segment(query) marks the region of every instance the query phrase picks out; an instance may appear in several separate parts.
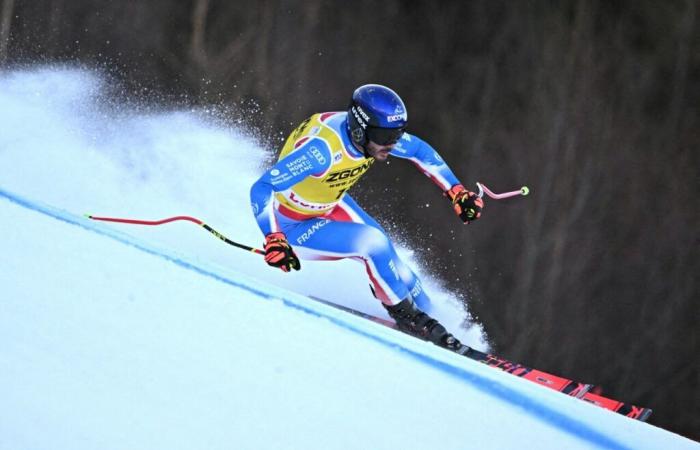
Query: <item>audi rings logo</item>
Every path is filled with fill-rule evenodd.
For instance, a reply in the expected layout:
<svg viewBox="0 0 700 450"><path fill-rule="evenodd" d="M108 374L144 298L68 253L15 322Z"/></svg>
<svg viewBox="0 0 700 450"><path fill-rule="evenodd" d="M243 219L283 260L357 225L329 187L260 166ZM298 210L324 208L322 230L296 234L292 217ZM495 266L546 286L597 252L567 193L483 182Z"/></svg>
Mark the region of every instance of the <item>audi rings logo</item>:
<svg viewBox="0 0 700 450"><path fill-rule="evenodd" d="M318 148L314 146L310 147L310 152L316 159L320 164L324 164L326 163L326 159L324 156Z"/></svg>

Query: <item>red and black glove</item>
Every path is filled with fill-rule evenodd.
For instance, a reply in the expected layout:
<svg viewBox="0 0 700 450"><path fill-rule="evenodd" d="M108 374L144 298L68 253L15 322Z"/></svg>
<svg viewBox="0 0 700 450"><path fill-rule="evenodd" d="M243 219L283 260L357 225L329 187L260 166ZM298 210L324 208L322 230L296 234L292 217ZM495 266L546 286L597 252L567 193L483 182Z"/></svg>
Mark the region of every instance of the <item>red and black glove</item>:
<svg viewBox="0 0 700 450"><path fill-rule="evenodd" d="M456 213L465 224L478 219L481 215L482 208L484 207L483 199L479 197L476 193L467 190L460 184L454 186L444 193L451 199L451 200Z"/></svg>
<svg viewBox="0 0 700 450"><path fill-rule="evenodd" d="M300 270L300 262L293 250L291 246L288 242L284 233L278 232L274 232L265 236L265 242L264 246L265 254L265 260L268 265L279 268L285 272L289 272L291 269Z"/></svg>

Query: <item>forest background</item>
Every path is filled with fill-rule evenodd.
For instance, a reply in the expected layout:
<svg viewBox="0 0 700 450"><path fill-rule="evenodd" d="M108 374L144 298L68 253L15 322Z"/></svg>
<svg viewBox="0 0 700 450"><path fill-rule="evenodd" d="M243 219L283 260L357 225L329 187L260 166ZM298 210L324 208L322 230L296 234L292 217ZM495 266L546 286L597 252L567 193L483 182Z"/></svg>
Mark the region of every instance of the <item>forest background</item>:
<svg viewBox="0 0 700 450"><path fill-rule="evenodd" d="M461 293L476 319L482 323L497 353L542 369L603 385L608 395L653 408L652 423L700 441L700 390L699 217L700 119L700 41L698 0L524 1L387 1L155 0L0 0L0 70L50 63L77 63L106 72L121 83L124 96L171 107L211 105L226 111L231 121L253 128L265 148L276 152L291 129L313 112L346 109L353 89L369 82L389 85L403 96L409 112L409 131L431 142L470 189L478 180L501 192L528 184L530 197L488 202L481 220L465 228L438 191L410 165L398 161L373 169L352 194L398 238L412 243L422 261L453 290Z"/></svg>

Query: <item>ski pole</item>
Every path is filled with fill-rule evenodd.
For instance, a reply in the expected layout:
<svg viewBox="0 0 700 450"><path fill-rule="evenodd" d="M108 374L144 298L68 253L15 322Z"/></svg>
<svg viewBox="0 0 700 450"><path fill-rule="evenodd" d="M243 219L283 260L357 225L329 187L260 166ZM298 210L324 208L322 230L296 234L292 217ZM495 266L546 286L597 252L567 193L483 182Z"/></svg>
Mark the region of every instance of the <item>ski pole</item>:
<svg viewBox="0 0 700 450"><path fill-rule="evenodd" d="M250 251L257 254L264 255L264 251L259 249L235 242L231 240L202 221L196 218L188 216L177 216L159 220L153 221L133 219L106 217L101 217L88 214L84 216L92 220L112 222L131 224L154 226L176 221L188 221L199 225L218 238L226 243L235 247Z"/></svg>
<svg viewBox="0 0 700 450"><path fill-rule="evenodd" d="M176 221L188 221L197 224L221 240L228 244L257 254L264 255L265 251L242 244L231 240L199 219L189 216L176 216L159 220L151 221L147 220L107 217L96 216L89 214L85 214L86 217L92 220L131 224L155 226ZM494 193L482 183L477 182L478 190L478 197L482 198L484 194L493 199L502 199L520 195L525 196L529 194L529 187L523 186L520 190L501 193Z"/></svg>
<svg viewBox="0 0 700 450"><path fill-rule="evenodd" d="M494 193L487 187L481 183L477 181L477 185L479 189L478 197L482 198L485 193L489 197L493 199L502 199L517 196L519 195L526 196L529 194L529 188L526 186L521 187L520 190L513 191L501 193Z"/></svg>

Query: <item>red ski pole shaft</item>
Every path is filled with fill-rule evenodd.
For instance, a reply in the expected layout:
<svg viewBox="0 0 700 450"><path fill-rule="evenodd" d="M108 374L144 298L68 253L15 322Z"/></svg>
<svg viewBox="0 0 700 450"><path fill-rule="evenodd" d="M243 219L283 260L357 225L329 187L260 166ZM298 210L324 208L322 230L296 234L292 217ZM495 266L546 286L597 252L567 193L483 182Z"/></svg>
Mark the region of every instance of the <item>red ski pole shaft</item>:
<svg viewBox="0 0 700 450"><path fill-rule="evenodd" d="M235 247L250 251L257 254L264 255L265 251L236 242L231 240L207 224L196 218L188 216L177 216L153 221L147 220L107 217L103 217L86 214L85 216L92 220L131 224L155 226L176 221L187 221L192 222L200 226L224 242Z"/></svg>

